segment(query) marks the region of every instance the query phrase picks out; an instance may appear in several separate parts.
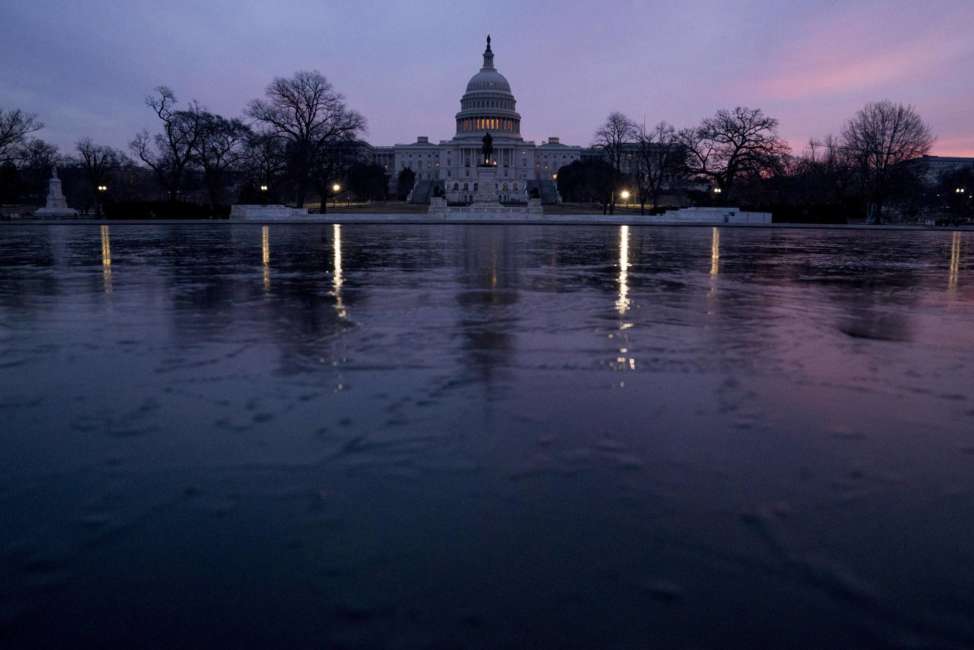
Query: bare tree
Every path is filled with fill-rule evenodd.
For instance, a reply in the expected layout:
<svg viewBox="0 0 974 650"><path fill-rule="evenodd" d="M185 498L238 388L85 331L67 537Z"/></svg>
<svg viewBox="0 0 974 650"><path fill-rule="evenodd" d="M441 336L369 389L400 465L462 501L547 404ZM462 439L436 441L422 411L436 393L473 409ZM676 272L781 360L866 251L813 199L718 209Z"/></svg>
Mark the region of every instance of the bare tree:
<svg viewBox="0 0 974 650"><path fill-rule="evenodd" d="M15 150L16 162L23 185L32 201L42 202L47 193L48 181L51 176L52 168L60 162L59 152L57 147L38 138L29 138Z"/></svg>
<svg viewBox="0 0 974 650"><path fill-rule="evenodd" d="M201 126L203 111L194 100L186 110L176 110L177 99L171 90L165 86L156 87L156 95L151 95L146 98L146 103L156 114L162 123L163 131L151 137L147 130L139 134L129 145L138 158L152 169L166 192L168 201L175 201L183 185L188 167L194 160L196 146L202 134Z"/></svg>
<svg viewBox="0 0 974 650"><path fill-rule="evenodd" d="M644 126L639 127L637 135L636 168L635 176L639 193L640 213L644 215L646 199L650 200L654 208L658 207L660 196L664 188L668 187L684 175L686 163L686 150L679 140L677 132L673 126L664 121L649 129Z"/></svg>
<svg viewBox="0 0 974 650"><path fill-rule="evenodd" d="M285 142L272 132L251 132L245 144L243 152L242 165L251 182L257 186L267 186L270 190L286 172Z"/></svg>
<svg viewBox="0 0 974 650"><path fill-rule="evenodd" d="M240 168L243 162L246 145L251 135L250 128L238 119L229 119L204 111L200 116L200 136L197 140L194 149L195 160L203 170L205 183L207 187L211 209L224 204L224 189L227 173Z"/></svg>
<svg viewBox="0 0 974 650"><path fill-rule="evenodd" d="M615 193L619 182L623 174L623 162L627 155L631 154L631 145L637 140L638 130L635 124L627 116L617 111L611 113L601 127L596 131L593 145L602 150L603 155L614 171L612 181L611 196L608 207L609 213L614 213L615 203Z"/></svg>
<svg viewBox="0 0 974 650"><path fill-rule="evenodd" d="M865 105L845 126L842 133L842 146L857 168L866 198L867 220L871 222L882 222L883 209L896 178L903 170L900 164L928 153L935 139L931 131L913 107L886 100Z"/></svg>
<svg viewBox="0 0 974 650"><path fill-rule="evenodd" d="M328 156L331 148L353 140L366 129L366 120L361 114L348 108L342 95L334 90L330 82L318 71L299 71L290 78L275 78L265 91L265 99L255 99L248 105L247 114L286 142L289 170L295 183L295 200L298 207L303 206L309 186L320 184L321 179L315 178L315 171Z"/></svg>
<svg viewBox="0 0 974 650"><path fill-rule="evenodd" d="M75 145L80 157L79 161L89 185L89 190L95 198L96 211L99 216L102 212L101 192L98 188L107 186L110 174L130 162L127 156L122 152L108 146L96 145L88 138L84 138Z"/></svg>
<svg viewBox="0 0 974 650"><path fill-rule="evenodd" d="M789 152L789 147L777 134L778 121L774 118L767 116L759 109L737 107L731 110L720 110L713 117L705 119L698 128L681 130L678 138L686 148L688 169L692 175L703 178L715 184L727 195L731 193L736 182L745 177L765 177L781 170L783 159Z"/></svg>
<svg viewBox="0 0 974 650"><path fill-rule="evenodd" d="M16 155L17 148L26 142L27 136L43 128L43 123L39 122L35 115L26 113L19 109L14 109L7 111L0 109L0 163L8 161Z"/></svg>

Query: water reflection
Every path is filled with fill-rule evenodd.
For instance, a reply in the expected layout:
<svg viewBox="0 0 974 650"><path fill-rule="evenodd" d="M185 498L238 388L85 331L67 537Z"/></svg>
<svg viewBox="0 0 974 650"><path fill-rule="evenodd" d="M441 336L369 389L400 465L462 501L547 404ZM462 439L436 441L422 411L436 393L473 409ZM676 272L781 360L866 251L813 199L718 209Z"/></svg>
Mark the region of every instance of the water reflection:
<svg viewBox="0 0 974 650"><path fill-rule="evenodd" d="M630 305L628 279L629 257L629 225L620 225L619 242L619 253L618 298L616 302L616 308L620 315L624 315L629 311Z"/></svg>
<svg viewBox="0 0 974 650"><path fill-rule="evenodd" d="M957 289L958 283L960 265L961 251L961 232L954 232L952 236L950 262L949 260L948 283L948 289L953 290Z"/></svg>
<svg viewBox="0 0 974 650"><path fill-rule="evenodd" d="M717 227L713 227L712 230L711 253L711 261L710 276L717 276L719 272L720 252L720 232Z"/></svg>
<svg viewBox="0 0 974 650"><path fill-rule="evenodd" d="M109 225L100 225L101 247L101 254L103 270L103 288L106 293L111 293L112 289L112 281L110 237Z"/></svg>
<svg viewBox="0 0 974 650"><path fill-rule="evenodd" d="M342 255L341 224L333 224L333 267L332 271L333 279L333 290L335 298L335 306L337 314L341 318L347 318L347 311L342 300L343 271L342 264Z"/></svg>
<svg viewBox="0 0 974 650"><path fill-rule="evenodd" d="M270 291L270 270L269 266L270 262L269 237L269 226L265 225L262 228L262 254L263 276L263 284L265 291Z"/></svg>

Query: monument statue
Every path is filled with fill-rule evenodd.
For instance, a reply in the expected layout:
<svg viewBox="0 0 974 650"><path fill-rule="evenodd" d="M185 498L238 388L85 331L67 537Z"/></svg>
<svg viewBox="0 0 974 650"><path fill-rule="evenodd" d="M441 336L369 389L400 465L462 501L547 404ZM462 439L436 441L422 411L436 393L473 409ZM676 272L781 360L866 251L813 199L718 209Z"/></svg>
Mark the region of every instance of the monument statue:
<svg viewBox="0 0 974 650"><path fill-rule="evenodd" d="M487 131L482 140L482 166L491 166L491 162L493 153L492 137Z"/></svg>
<svg viewBox="0 0 974 650"><path fill-rule="evenodd" d="M52 218L65 217L71 217L79 215L77 211L68 207L62 189L62 184L57 173L56 164L52 168L52 175L49 181L48 193L45 207L35 212L35 216Z"/></svg>

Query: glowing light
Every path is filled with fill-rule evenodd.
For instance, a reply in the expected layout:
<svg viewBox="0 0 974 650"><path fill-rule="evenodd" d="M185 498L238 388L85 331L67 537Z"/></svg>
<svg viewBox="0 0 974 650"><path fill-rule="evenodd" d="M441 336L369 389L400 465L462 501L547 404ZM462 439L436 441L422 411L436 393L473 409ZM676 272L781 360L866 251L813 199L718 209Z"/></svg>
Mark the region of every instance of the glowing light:
<svg viewBox="0 0 974 650"><path fill-rule="evenodd" d="M620 196L624 201L628 201L631 195L629 191L627 190L622 190L620 194Z"/></svg>
<svg viewBox="0 0 974 650"><path fill-rule="evenodd" d="M959 187L955 189L955 193L960 194L964 194L966 191L966 189L961 187Z"/></svg>
<svg viewBox="0 0 974 650"><path fill-rule="evenodd" d="M628 280L629 256L629 225L620 225L619 246L619 268L618 283L619 287L618 298L616 302L616 308L620 315L626 314L630 307Z"/></svg>
<svg viewBox="0 0 974 650"><path fill-rule="evenodd" d="M267 192L269 188L267 187L269 186L265 185L261 184L259 189L260 189L261 192Z"/></svg>
<svg viewBox="0 0 974 650"><path fill-rule="evenodd" d="M712 277L718 275L719 271L720 249L720 233L718 228L714 227L712 231L711 258L711 263L710 274Z"/></svg>
<svg viewBox="0 0 974 650"><path fill-rule="evenodd" d="M712 190L715 194L719 194L722 193L722 189L720 187L716 187Z"/></svg>
<svg viewBox="0 0 974 650"><path fill-rule="evenodd" d="M948 289L953 290L957 288L958 284L960 266L961 250L961 232L954 232L952 236L951 251L948 274Z"/></svg>
<svg viewBox="0 0 974 650"><path fill-rule="evenodd" d="M341 293L343 282L341 228L341 224L333 224L333 290L335 298L335 308L337 313L340 318L347 318L347 311L342 301Z"/></svg>
<svg viewBox="0 0 974 650"><path fill-rule="evenodd" d="M108 189L109 188L105 185L98 185L97 187L97 191L102 192L106 192Z"/></svg>
<svg viewBox="0 0 974 650"><path fill-rule="evenodd" d="M341 191L341 185L338 183L334 183L331 188L334 193L337 193Z"/></svg>

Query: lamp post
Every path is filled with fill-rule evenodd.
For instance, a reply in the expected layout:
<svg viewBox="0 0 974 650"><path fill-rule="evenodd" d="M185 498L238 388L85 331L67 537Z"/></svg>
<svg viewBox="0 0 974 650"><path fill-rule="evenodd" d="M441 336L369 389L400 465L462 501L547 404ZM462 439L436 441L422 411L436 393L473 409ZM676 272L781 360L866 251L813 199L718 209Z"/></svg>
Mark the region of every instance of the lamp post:
<svg viewBox="0 0 974 650"><path fill-rule="evenodd" d="M626 207L629 207L629 201L631 194L628 189L623 189L620 194L620 196L625 203Z"/></svg>
<svg viewBox="0 0 974 650"><path fill-rule="evenodd" d="M108 185L100 184L96 186L97 195L96 200L96 208L98 216L102 216L104 197L108 190Z"/></svg>
<svg viewBox="0 0 974 650"><path fill-rule="evenodd" d="M338 204L338 195L342 188L340 184L336 182L331 187L333 195L335 196L334 205L336 208Z"/></svg>

